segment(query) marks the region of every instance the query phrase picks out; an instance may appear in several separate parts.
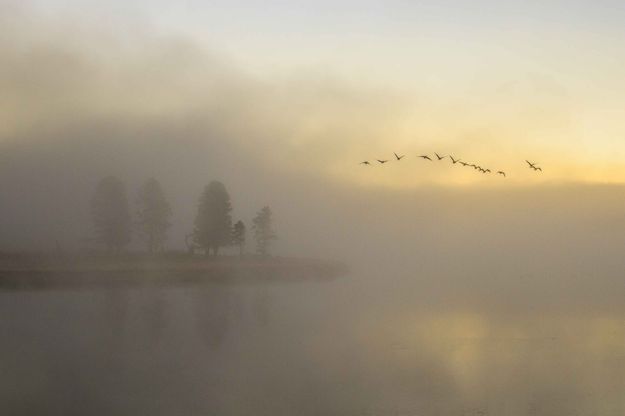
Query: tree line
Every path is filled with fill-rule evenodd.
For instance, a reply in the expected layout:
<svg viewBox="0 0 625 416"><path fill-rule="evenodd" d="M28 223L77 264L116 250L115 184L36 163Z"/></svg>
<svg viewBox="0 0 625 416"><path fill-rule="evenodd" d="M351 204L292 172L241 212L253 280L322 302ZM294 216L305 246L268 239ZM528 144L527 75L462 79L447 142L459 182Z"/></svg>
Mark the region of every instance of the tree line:
<svg viewBox="0 0 625 416"><path fill-rule="evenodd" d="M95 233L94 240L103 246L110 252L120 252L130 243L134 229L145 245L146 249L149 253L162 252L167 239L173 213L169 202L159 182L153 178L148 179L139 188L136 195L136 214L132 217L125 186L121 180L113 176L109 176L100 180L96 187L91 203L91 212ZM240 255L244 255L247 236L247 227L243 221L239 220L233 224L230 197L226 187L220 181L212 181L205 187L200 196L193 231L186 236L185 241L189 253L193 254L197 250L203 251L208 256L212 254L216 257L221 247L234 246L238 248ZM271 209L266 206L259 210L252 222L253 237L256 244L256 253L263 256L268 255L271 243L277 238L273 230Z"/></svg>

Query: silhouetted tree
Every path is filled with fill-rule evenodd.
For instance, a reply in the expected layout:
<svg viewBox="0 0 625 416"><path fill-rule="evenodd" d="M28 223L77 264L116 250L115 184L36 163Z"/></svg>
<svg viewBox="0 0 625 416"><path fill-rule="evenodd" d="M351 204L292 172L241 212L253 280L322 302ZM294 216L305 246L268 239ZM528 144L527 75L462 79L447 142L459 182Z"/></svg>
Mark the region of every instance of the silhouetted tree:
<svg viewBox="0 0 625 416"><path fill-rule="evenodd" d="M140 233L144 238L147 246L147 250L151 253L161 249L166 238L167 231L171 224L169 220L172 214L170 205L166 199L159 182L153 178L149 178L139 189L137 199L138 211L137 213L138 217L137 226Z"/></svg>
<svg viewBox="0 0 625 416"><path fill-rule="evenodd" d="M231 217L230 213L232 209L229 195L225 187L221 182L212 181L204 190L200 198L197 215L195 220L194 239L199 246L205 249L208 256L212 247L214 255L218 254L219 247L227 245L231 243Z"/></svg>
<svg viewBox="0 0 625 416"><path fill-rule="evenodd" d="M190 255L194 255L195 251L198 247L195 241L194 232L190 233L185 236L185 244L187 248L187 253Z"/></svg>
<svg viewBox="0 0 625 416"><path fill-rule="evenodd" d="M118 251L130 242L131 234L131 221L125 187L123 183L116 177L110 176L102 179L97 185L95 193L91 203L91 212L94 224L96 241L106 246L109 251Z"/></svg>
<svg viewBox="0 0 625 416"><path fill-rule="evenodd" d="M254 236L256 241L256 249L257 253L263 255L263 256L268 254L269 248L271 241L277 239L277 238L272 228L272 211L268 206L264 206L257 214L253 221Z"/></svg>
<svg viewBox="0 0 625 416"><path fill-rule="evenodd" d="M242 257L246 239L246 228L244 223L240 220L234 224L232 236L232 243L239 248L239 253Z"/></svg>

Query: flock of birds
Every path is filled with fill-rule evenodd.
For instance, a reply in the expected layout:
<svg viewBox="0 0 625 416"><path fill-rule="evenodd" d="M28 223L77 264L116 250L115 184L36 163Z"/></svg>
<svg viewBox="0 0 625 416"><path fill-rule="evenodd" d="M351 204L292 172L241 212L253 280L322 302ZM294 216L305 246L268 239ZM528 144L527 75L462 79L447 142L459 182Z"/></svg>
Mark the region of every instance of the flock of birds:
<svg viewBox="0 0 625 416"><path fill-rule="evenodd" d="M442 156L437 153L433 153L438 161L442 161L448 157L454 165L459 164L465 167L469 167L483 174L489 174L493 172L488 168L484 168L478 164L466 162L460 159L456 159L451 155L446 155ZM542 172L542 168L535 163L525 160L529 168L538 171ZM431 162L434 160L428 155L419 155L418 157ZM401 161L406 155L398 155L397 153L393 153L397 162ZM382 165L390 161L387 159L375 159L378 163ZM506 172L499 170L495 173L505 178L506 176ZM367 160L360 162L361 165L372 165L372 163Z"/></svg>

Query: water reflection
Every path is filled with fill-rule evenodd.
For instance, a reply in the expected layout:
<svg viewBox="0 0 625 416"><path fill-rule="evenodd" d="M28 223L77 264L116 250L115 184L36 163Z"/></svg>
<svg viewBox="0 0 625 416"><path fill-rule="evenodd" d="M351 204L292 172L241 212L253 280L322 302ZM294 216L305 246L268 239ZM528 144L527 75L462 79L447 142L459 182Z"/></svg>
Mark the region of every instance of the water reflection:
<svg viewBox="0 0 625 416"><path fill-rule="evenodd" d="M425 412L442 411L446 414L477 414L544 415L621 414L625 408L622 393L625 389L625 321L621 318L598 316L592 318L580 316L484 316L469 312L427 316L395 317L391 330L386 333L387 338L381 339L370 332L365 342L374 348L380 361L376 366L392 363L389 378L403 373L417 375L416 379L429 377L424 369L424 363L439 363L438 371L444 375L448 384L438 397L446 397L450 407L443 405ZM415 408L408 400L404 408Z"/></svg>
<svg viewBox="0 0 625 416"><path fill-rule="evenodd" d="M271 300L269 294L268 288L264 286L258 286L254 291L252 305L252 314L256 319L259 325L264 326L268 325L270 320L270 304Z"/></svg>
<svg viewBox="0 0 625 416"><path fill-rule="evenodd" d="M230 292L227 288L211 286L198 289L194 294L193 307L195 318L197 333L206 345L212 349L216 349L221 346L229 329L231 316L235 310L239 310L237 303L233 300Z"/></svg>
<svg viewBox="0 0 625 416"><path fill-rule="evenodd" d="M616 310L535 308L521 313L517 308L453 307L429 293L405 298L410 302L394 302L407 287L378 290L353 277L325 283L269 284L218 284L201 286L2 293L0 301L1 370L0 402L9 414L144 414L309 415L623 415L625 406L625 316ZM482 305L494 299L480 295Z"/></svg>
<svg viewBox="0 0 625 416"><path fill-rule="evenodd" d="M128 308L127 293L123 288L113 287L105 290L104 311L103 318L104 322L109 324L102 326L110 333L112 341L125 339L125 333L127 322Z"/></svg>
<svg viewBox="0 0 625 416"><path fill-rule="evenodd" d="M148 295L141 306L141 311L142 319L145 324L144 335L143 337L148 347L156 347L161 341L165 333L168 322L168 311L169 305L166 294L163 290L153 290L148 292Z"/></svg>

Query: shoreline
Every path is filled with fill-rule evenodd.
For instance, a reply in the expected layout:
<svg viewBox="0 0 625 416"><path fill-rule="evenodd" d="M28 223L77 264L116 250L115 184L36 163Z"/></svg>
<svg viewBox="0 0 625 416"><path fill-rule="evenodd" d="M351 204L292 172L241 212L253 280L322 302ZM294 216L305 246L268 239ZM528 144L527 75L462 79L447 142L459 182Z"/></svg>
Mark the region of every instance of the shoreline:
<svg viewBox="0 0 625 416"><path fill-rule="evenodd" d="M63 288L86 288L120 286L176 286L213 283L226 284L243 284L273 282L329 281L346 274L349 268L337 261L302 258L272 257L263 258L254 256L241 257L237 256L207 257L182 254L165 254L161 256L152 256L140 254L104 255L60 255L19 253L13 254L0 253L0 290L29 290Z"/></svg>

